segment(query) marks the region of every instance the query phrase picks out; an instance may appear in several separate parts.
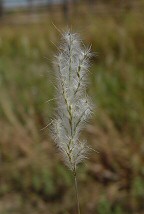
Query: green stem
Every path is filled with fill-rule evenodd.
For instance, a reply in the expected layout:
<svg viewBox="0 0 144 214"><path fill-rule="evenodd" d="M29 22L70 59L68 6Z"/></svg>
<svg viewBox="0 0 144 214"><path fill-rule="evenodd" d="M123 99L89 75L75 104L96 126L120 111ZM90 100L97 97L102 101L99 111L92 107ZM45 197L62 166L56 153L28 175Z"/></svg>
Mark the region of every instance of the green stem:
<svg viewBox="0 0 144 214"><path fill-rule="evenodd" d="M78 188L77 177L75 171L74 173L75 186L76 198L77 204L77 208L78 214L81 214L80 209L79 197Z"/></svg>

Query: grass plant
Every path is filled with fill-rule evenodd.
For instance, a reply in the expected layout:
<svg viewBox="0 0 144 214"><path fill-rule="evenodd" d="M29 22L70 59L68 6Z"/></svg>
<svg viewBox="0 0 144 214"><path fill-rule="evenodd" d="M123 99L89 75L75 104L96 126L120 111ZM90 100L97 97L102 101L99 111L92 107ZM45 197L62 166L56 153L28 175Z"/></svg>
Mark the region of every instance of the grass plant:
<svg viewBox="0 0 144 214"><path fill-rule="evenodd" d="M82 43L78 35L68 31L61 36L63 40L58 50L58 54L55 61L57 86L57 115L55 120L53 120L53 128L52 135L57 146L61 152L65 162L68 167L72 172L74 177L75 183L76 196L77 200L78 214L80 214L80 210L78 190L77 179L77 168L78 164L82 162L86 158L89 148L86 142L79 139L80 132L84 126L87 120L90 116L92 112L92 106L86 93L87 77L88 70L89 66L90 48L86 49L84 45L82 47Z"/></svg>

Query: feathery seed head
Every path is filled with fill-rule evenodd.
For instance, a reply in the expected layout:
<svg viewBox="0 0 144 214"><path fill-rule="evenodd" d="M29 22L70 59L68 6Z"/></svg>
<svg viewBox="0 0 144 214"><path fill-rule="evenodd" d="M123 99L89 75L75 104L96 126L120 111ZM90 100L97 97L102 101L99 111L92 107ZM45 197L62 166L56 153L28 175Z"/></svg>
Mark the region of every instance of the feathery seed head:
<svg viewBox="0 0 144 214"><path fill-rule="evenodd" d="M56 71L57 83L58 90L57 91L57 104L58 106L56 119L53 122L53 137L58 147L63 155L66 165L74 172L75 172L77 165L84 160L89 149L85 141L80 141L79 138L80 130L84 127L85 123L89 118L92 112L92 106L87 95L86 94L87 76L89 64L89 59L91 55L90 48L86 49L80 40L79 35L69 32L64 33L62 37L62 42L59 49L59 52L56 58L56 63L57 67Z"/></svg>

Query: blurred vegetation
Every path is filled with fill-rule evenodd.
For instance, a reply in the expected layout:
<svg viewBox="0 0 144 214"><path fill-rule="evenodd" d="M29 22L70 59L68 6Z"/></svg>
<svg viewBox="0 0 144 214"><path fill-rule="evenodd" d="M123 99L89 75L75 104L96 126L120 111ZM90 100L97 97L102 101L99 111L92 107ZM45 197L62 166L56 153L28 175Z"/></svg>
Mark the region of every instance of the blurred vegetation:
<svg viewBox="0 0 144 214"><path fill-rule="evenodd" d="M142 214L144 210L144 108L144 25L143 27L144 15L143 10L139 11L133 9L114 13L108 12L100 14L89 13L84 7L81 12L83 18L78 12L76 20L73 16L71 20L72 30L80 32L84 41L87 45L92 44L92 49L95 54L91 60L92 64L90 71L90 83L88 89L89 93L92 98L96 108L94 115L90 123L82 133L94 149L99 151L99 153L92 152L86 166L81 166L79 170L79 186L81 206L83 214L126 214L130 213L135 214ZM44 22L39 24L19 25L7 25L1 24L0 31L0 134L0 214L24 214L28 213L35 214L41 213L46 214L72 214L76 213L75 196L73 185L73 179L70 172L65 168L55 147L49 136L48 128L40 130L47 125L54 113L55 105L55 101L45 102L55 96L55 89L53 85L53 65L52 63L60 37L59 33L52 24L52 19L56 26L62 30L66 29L63 19L60 14L50 20L49 16Z"/></svg>

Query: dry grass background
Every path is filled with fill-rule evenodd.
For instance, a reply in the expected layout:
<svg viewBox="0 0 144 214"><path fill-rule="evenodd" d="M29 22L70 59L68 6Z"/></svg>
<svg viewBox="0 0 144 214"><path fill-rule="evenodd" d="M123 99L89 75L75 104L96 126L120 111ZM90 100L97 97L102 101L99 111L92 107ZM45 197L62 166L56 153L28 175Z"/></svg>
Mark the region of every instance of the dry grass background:
<svg viewBox="0 0 144 214"><path fill-rule="evenodd" d="M92 48L96 55L92 60L92 66L90 72L90 82L88 91L96 106L94 117L83 133L95 150L100 153L92 152L89 159L84 166L80 166L79 173L79 186L82 214L122 214L127 213L140 214L144 212L144 108L144 30L143 23L144 19L143 6L139 10L131 9L114 12L104 5L101 13L89 12L86 8L81 9L81 14L77 13L78 19L72 14L71 23L72 29L81 33L82 37L87 44L92 44ZM48 15L41 22L24 25L17 24L11 25L1 23L0 30L0 214L24 214L28 213L35 214L74 214L76 209L72 175L63 165L59 155L55 150L54 144L49 137L48 129L41 130L49 121L54 112L55 105L54 101L46 103L47 99L53 98L54 92L52 69L52 60L56 49L53 43L58 44L60 37L52 22L60 29L65 29L67 25L60 13L56 15Z"/></svg>

